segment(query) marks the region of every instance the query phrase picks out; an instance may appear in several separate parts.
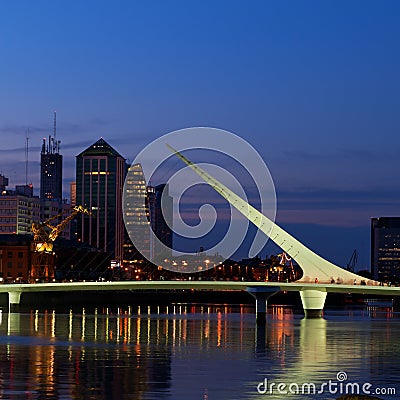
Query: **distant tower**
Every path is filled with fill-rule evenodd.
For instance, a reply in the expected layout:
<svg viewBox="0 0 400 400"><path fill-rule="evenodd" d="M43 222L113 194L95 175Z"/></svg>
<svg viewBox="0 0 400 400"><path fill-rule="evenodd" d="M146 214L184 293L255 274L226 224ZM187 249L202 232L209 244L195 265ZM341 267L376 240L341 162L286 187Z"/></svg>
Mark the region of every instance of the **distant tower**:
<svg viewBox="0 0 400 400"><path fill-rule="evenodd" d="M41 164L40 187L40 198L43 199L62 201L62 166L63 156L59 153L60 147L60 141L56 141L56 114L54 111L54 119L53 138L50 134L46 145L46 138L43 139L41 154Z"/></svg>

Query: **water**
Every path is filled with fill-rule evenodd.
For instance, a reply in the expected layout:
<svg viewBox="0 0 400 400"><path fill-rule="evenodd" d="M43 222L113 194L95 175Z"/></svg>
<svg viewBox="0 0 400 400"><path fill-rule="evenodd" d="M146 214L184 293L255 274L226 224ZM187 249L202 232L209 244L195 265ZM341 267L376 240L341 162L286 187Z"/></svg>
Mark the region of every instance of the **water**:
<svg viewBox="0 0 400 400"><path fill-rule="evenodd" d="M269 309L266 328L256 328L254 309L248 306L200 305L178 305L160 308L83 309L78 312L38 311L33 309L30 313L14 314L0 313L0 398L5 399L170 399L174 400L207 399L225 400L240 399L335 399L341 394L337 373L346 373L348 378L341 383L372 384L371 392L377 388L385 390L396 389L397 394L377 396L383 399L399 399L400 353L400 315L388 309L327 310L324 319L305 319L290 307L275 306ZM324 387L324 393L312 395L265 393L266 385L283 383L293 391L304 383L315 383L317 391L324 382L335 381L337 394L328 392L328 386Z"/></svg>

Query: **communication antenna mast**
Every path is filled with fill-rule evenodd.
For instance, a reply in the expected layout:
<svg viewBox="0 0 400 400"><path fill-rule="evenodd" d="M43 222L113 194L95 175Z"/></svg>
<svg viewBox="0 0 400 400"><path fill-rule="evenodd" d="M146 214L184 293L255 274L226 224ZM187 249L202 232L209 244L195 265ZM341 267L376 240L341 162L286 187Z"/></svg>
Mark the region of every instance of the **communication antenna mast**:
<svg viewBox="0 0 400 400"><path fill-rule="evenodd" d="M53 132L54 140L56 143L56 111L54 111L53 126Z"/></svg>
<svg viewBox="0 0 400 400"><path fill-rule="evenodd" d="M57 141L56 138L56 129L57 125L56 120L56 111L54 111L53 118L53 153L59 153L60 147L60 145L61 141Z"/></svg>
<svg viewBox="0 0 400 400"><path fill-rule="evenodd" d="M29 154L29 127L25 135L26 140L25 147L25 174L26 180L25 184L28 185L28 172Z"/></svg>

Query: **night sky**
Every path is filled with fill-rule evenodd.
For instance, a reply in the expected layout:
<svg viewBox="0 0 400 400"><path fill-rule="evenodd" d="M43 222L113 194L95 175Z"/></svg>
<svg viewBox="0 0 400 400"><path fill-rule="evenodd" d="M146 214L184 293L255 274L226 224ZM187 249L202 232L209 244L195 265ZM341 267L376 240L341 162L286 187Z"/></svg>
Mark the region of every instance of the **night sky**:
<svg viewBox="0 0 400 400"><path fill-rule="evenodd" d="M75 156L102 136L125 157L132 160L145 145L161 135L177 129L194 126L213 126L237 133L255 147L268 165L276 186L278 207L277 222L323 256L342 265L346 264L355 248L359 251L359 268L369 265L369 223L372 216L398 216L400 207L400 171L398 157L400 138L400 51L400 3L396 1L158 1L146 2L124 1L37 1L0 2L0 171L10 179L10 187L25 183L24 149L26 133L29 127L29 180L39 189L39 155L42 138L52 133L53 111L57 111L57 133L64 159L65 197L74 175Z"/></svg>

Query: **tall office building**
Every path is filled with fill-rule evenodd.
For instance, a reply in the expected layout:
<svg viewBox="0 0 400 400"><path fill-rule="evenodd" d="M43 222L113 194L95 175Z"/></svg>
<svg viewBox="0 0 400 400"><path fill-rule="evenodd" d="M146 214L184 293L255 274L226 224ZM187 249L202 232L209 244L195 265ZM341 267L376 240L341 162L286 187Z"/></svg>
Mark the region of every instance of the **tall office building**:
<svg viewBox="0 0 400 400"><path fill-rule="evenodd" d="M76 157L76 202L92 212L92 216L80 214L77 219L77 239L81 242L109 253L113 259L119 261L123 260L124 225L122 209L122 197L124 181L126 173L126 166L125 159L102 138L96 142Z"/></svg>
<svg viewBox="0 0 400 400"><path fill-rule="evenodd" d="M400 282L400 217L380 217L380 218L371 218L371 270L373 278L380 281L396 283Z"/></svg>
<svg viewBox="0 0 400 400"><path fill-rule="evenodd" d="M140 164L134 164L129 167L126 179L126 190L124 202L125 212L125 224L127 232L134 243L128 237L125 244L125 249L124 260L130 263L144 258L150 259L150 237L148 229L149 225L149 203L147 198L146 183L142 168Z"/></svg>
<svg viewBox="0 0 400 400"><path fill-rule="evenodd" d="M62 164L63 158L59 151L60 149L60 141L55 140L55 137L49 136L48 144L44 137L41 152L40 163L41 167L40 182L40 198L49 200L62 201Z"/></svg>
<svg viewBox="0 0 400 400"><path fill-rule="evenodd" d="M54 127L53 136L49 135L48 142L44 137L40 157L41 174L40 172L40 221L52 220L52 224L59 224L64 217L60 215L69 209L69 205L63 202L62 189L62 177L63 157L60 153L60 141L56 139L56 115L54 112ZM65 239L70 239L70 225L68 224L63 230L59 236Z"/></svg>
<svg viewBox="0 0 400 400"><path fill-rule="evenodd" d="M150 220L152 229L155 234L162 244L164 244L168 249L156 242L152 247L153 254L153 258L161 260L167 258L171 258L172 254L172 242L172 223L173 201L172 197L169 194L169 184L162 184L157 186L148 188L149 198L149 203L153 203L150 209ZM153 196L154 200L150 200Z"/></svg>
<svg viewBox="0 0 400 400"><path fill-rule="evenodd" d="M125 208L125 222L126 228L135 243L132 244L129 240L125 245L125 255L124 259L127 261L136 261L144 257L157 262L171 257L172 253L172 231L170 227L172 224L172 198L169 194L169 188L168 184L164 184L156 186L146 186L146 181L140 164L134 164L128 170L126 181ZM149 234L149 226L155 235L169 249L166 249Z"/></svg>

